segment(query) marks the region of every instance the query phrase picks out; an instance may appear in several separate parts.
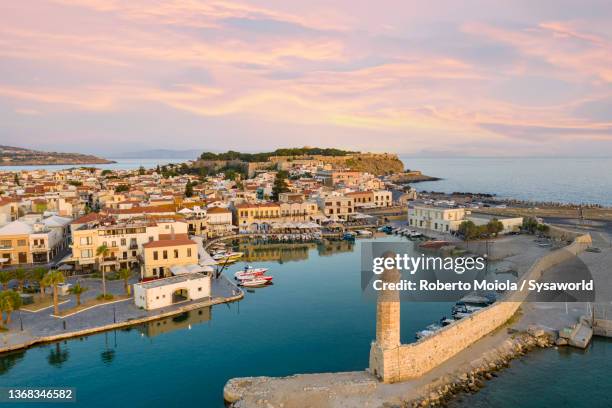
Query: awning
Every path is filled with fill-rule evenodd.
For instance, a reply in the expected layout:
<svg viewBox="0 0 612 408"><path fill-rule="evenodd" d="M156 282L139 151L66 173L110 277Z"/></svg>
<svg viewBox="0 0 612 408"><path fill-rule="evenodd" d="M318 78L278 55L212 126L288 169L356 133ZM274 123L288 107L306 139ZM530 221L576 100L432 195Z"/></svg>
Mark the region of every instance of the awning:
<svg viewBox="0 0 612 408"><path fill-rule="evenodd" d="M171 266L170 269L171 273L176 276L181 275L195 273L211 273L215 270L210 266L206 266L194 264L189 264L187 265L183 265Z"/></svg>

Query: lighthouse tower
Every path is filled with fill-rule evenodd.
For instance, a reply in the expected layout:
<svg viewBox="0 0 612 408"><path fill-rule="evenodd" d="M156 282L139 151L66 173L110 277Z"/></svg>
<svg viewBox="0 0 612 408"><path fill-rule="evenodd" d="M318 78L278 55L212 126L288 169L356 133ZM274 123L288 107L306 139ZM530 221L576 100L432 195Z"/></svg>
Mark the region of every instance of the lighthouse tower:
<svg viewBox="0 0 612 408"><path fill-rule="evenodd" d="M371 347L369 363L369 371L385 383L389 383L400 381L400 307L400 295L398 290L384 290L379 292L377 302L376 327L376 340L372 343ZM400 281L400 273L395 269L388 269L381 276L383 282L396 283Z"/></svg>

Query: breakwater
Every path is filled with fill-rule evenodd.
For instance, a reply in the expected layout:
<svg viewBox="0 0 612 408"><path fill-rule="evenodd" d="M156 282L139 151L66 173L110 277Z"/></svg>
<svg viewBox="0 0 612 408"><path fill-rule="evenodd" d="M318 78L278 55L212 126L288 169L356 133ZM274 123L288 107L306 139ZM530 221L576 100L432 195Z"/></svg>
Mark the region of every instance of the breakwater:
<svg viewBox="0 0 612 408"><path fill-rule="evenodd" d="M512 318L528 295L529 291L526 286L523 290L510 293L497 302L443 328L432 335L411 344L399 344L400 325L398 300L379 301L377 316L378 324L384 326L380 331L377 325L377 337L371 348L369 370L382 381L390 383L418 378L468 347ZM589 234L582 235L553 227L550 234L559 237L573 237L573 242L569 245L554 251L538 259L523 276L522 280L539 280L545 270L571 259L584 250L593 242Z"/></svg>

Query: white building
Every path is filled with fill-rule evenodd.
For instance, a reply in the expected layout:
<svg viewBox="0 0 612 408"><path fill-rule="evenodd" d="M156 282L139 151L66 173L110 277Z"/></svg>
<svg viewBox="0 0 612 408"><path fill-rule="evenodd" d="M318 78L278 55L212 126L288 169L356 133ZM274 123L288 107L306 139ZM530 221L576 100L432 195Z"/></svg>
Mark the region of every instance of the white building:
<svg viewBox="0 0 612 408"><path fill-rule="evenodd" d="M408 204L408 226L441 232L447 232L456 231L460 223L465 220L466 210L463 208L457 208L442 206L436 206L424 204Z"/></svg>
<svg viewBox="0 0 612 408"><path fill-rule="evenodd" d="M408 225L414 227L446 233L457 231L460 224L464 221L471 221L478 226L485 225L494 218L501 222L504 227L500 234L505 234L519 230L523 222L523 217L509 217L499 216L481 213L474 213L464 208L458 208L446 205L435 205L419 203L410 203L408 206Z"/></svg>
<svg viewBox="0 0 612 408"><path fill-rule="evenodd" d="M211 297L211 273L207 272L202 273L198 272L186 272L175 276L151 281L134 284L134 301L136 306L148 310L156 309L187 301L203 299ZM199 267L195 265L191 270L195 270Z"/></svg>

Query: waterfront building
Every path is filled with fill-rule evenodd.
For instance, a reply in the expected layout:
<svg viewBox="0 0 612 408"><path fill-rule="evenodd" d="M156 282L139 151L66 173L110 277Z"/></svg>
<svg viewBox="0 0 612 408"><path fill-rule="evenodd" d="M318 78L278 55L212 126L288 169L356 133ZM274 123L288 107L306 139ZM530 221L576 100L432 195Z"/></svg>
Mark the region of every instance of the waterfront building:
<svg viewBox="0 0 612 408"><path fill-rule="evenodd" d="M152 281L133 284L134 292L134 302L137 307L141 307L145 310L153 310L179 303L184 302L203 299L211 297L211 274L207 272L200 273L196 272L193 273L186 273L161 279L157 279Z"/></svg>
<svg viewBox="0 0 612 408"><path fill-rule="evenodd" d="M263 202L261 203L243 203L235 206L235 218L238 228L242 231L268 231L271 223L278 222L281 216L280 204L273 202Z"/></svg>
<svg viewBox="0 0 612 408"><path fill-rule="evenodd" d="M461 223L465 218L466 212L465 208L458 208L447 206L437 206L426 204L409 203L408 206L408 225L411 226L439 232L447 232L456 231Z"/></svg>
<svg viewBox="0 0 612 408"><path fill-rule="evenodd" d="M236 228L231 221L233 221L232 212L227 208L217 206L213 206L207 209L207 236L210 238L221 236L233 233Z"/></svg>
<svg viewBox="0 0 612 408"><path fill-rule="evenodd" d="M181 220L167 219L146 219L118 220L112 217L94 216L88 216L89 222L79 219L72 222L78 226L72 230L72 256L68 261L74 263L77 270L88 269L102 269L106 271L135 267L140 263L143 257L143 245L149 242L158 241L161 234L188 234L188 224ZM104 245L108 251L104 254L97 254L98 249Z"/></svg>
<svg viewBox="0 0 612 408"><path fill-rule="evenodd" d="M144 255L144 262L141 266L141 279L162 277L170 276L172 267L197 264L198 260L198 256L197 243L189 238L187 234L170 235L162 234L157 241L148 242L143 245Z"/></svg>
<svg viewBox="0 0 612 408"><path fill-rule="evenodd" d="M501 222L504 228L500 233L505 234L519 230L523 222L523 217L515 217L495 216L488 214L474 212L466 208L453 206L446 203L435 204L415 203L408 203L408 225L414 227L445 233L454 232L458 230L460 224L464 221L472 221L476 226L485 225L494 218Z"/></svg>
<svg viewBox="0 0 612 408"><path fill-rule="evenodd" d="M341 219L346 220L350 215L354 213L354 202L353 198L335 192L318 195L317 201L319 208L325 216L331 219Z"/></svg>

